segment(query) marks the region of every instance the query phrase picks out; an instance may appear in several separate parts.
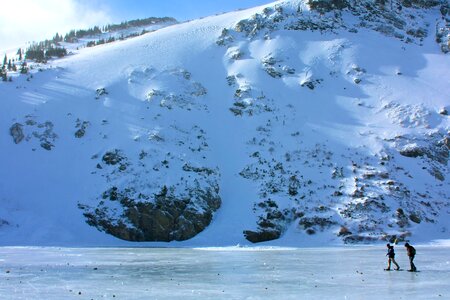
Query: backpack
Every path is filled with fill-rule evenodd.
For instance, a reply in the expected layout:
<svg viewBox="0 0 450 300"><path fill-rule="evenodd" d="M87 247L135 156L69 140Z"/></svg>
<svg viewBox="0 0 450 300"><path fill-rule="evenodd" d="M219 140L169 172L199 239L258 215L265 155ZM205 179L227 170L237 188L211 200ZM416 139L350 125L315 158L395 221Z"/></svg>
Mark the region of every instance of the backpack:
<svg viewBox="0 0 450 300"><path fill-rule="evenodd" d="M410 250L411 256L415 256L416 255L416 251L414 247L410 246Z"/></svg>

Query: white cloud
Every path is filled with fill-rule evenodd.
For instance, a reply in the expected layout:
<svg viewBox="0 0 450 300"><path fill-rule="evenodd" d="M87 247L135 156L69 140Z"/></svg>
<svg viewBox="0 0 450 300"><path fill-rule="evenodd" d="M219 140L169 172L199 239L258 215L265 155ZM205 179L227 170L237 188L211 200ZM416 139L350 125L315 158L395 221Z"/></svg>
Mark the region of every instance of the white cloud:
<svg viewBox="0 0 450 300"><path fill-rule="evenodd" d="M56 32L64 33L72 29L77 29L110 23L111 19L108 15L108 8L100 5L94 1L72 0L10 0L2 0L0 14L0 49L6 49L22 45L31 41L39 41L47 38L51 38Z"/></svg>

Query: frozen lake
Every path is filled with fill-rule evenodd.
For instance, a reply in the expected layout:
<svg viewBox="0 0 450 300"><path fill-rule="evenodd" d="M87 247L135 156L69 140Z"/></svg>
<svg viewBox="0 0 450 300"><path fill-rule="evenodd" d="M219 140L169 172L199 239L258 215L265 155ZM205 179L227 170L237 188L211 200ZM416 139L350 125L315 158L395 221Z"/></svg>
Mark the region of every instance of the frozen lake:
<svg viewBox="0 0 450 300"><path fill-rule="evenodd" d="M380 246L368 247L322 248L206 248L202 249L106 248L0 248L0 299L189 299L435 299L450 299L450 248L442 246L427 246L417 247L416 265L421 272L413 273L402 271L382 271L386 267L385 248ZM397 262L405 270L409 267L404 247L396 246Z"/></svg>

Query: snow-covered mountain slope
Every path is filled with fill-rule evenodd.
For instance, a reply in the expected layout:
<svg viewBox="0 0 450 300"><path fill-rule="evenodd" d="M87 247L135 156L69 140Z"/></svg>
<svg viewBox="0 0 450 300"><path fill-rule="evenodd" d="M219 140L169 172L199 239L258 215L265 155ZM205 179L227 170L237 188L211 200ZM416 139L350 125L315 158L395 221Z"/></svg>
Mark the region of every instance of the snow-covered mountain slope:
<svg viewBox="0 0 450 300"><path fill-rule="evenodd" d="M0 83L1 168L0 173L0 243L6 245L129 245L125 240L139 241L141 245L229 245L265 241L274 245L317 245L409 239L416 242L449 237L450 193L449 155L450 60L445 51L449 16L446 6L428 1L404 1L394 6L366 1L351 3L344 1L280 1L269 5L207 18L169 27L132 39L82 50L76 55L52 62L41 72L14 78L13 82ZM440 38L436 44L436 29Z"/></svg>

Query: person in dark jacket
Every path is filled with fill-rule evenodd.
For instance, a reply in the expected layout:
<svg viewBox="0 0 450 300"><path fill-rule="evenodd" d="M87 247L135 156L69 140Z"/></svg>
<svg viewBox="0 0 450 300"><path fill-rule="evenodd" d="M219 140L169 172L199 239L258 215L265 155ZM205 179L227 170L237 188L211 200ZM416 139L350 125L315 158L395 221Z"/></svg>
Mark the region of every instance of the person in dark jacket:
<svg viewBox="0 0 450 300"><path fill-rule="evenodd" d="M389 243L385 246L387 246L388 251L386 255L387 257L388 255L388 265L386 269L385 270L389 271L391 267L391 263L393 263L396 267L395 271L396 270L399 270L400 268L396 261L395 262L395 257L394 246L391 246Z"/></svg>
<svg viewBox="0 0 450 300"><path fill-rule="evenodd" d="M409 258L410 264L410 268L408 271L412 272L416 272L417 270L415 265L413 262L413 261L415 257L416 252L415 248L408 243L404 243L406 244L404 245L407 251L407 255Z"/></svg>

